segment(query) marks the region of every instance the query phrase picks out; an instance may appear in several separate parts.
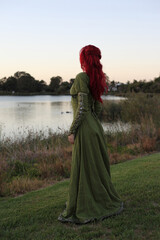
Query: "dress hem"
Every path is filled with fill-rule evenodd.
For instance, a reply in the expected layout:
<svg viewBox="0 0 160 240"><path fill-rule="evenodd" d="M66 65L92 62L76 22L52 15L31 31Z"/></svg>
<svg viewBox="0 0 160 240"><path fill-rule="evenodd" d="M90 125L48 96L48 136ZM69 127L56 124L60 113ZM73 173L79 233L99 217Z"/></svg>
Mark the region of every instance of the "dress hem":
<svg viewBox="0 0 160 240"><path fill-rule="evenodd" d="M114 216L118 215L122 212L124 207L123 206L123 202L122 202L120 207L119 210L111 214L106 215L101 217L94 217L90 219L87 219L83 221L81 221L77 218L74 219L70 218L66 218L62 216L62 214L58 217L58 221L60 221L62 223L69 223L80 224L84 224L91 223L97 221L103 221L103 220L112 216Z"/></svg>

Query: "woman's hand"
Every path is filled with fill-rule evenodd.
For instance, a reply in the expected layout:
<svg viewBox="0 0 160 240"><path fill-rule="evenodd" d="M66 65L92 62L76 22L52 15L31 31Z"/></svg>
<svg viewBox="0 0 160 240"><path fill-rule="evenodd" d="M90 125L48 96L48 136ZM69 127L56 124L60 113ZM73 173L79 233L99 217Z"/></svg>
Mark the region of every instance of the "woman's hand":
<svg viewBox="0 0 160 240"><path fill-rule="evenodd" d="M74 144L74 134L72 134L68 136L68 141L72 144Z"/></svg>

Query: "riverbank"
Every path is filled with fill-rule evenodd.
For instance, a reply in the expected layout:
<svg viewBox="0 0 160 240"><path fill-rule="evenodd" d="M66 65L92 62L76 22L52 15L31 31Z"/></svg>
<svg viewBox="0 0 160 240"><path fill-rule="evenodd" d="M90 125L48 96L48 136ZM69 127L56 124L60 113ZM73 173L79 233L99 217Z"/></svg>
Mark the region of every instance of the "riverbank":
<svg viewBox="0 0 160 240"><path fill-rule="evenodd" d="M53 130L49 129L45 132L41 131L36 132L31 130L26 129L25 134L13 141L9 138L6 138L0 141L0 196L15 196L47 186L63 179L69 178L70 174L71 164L72 147L67 140L67 132L60 134L54 133ZM158 151L160 151L160 123L159 119L160 113L160 98L157 97L149 98L144 95L139 94L134 97L132 97L126 100L114 102L104 100L104 103L101 118L104 122L112 122L119 120L130 123L130 127L125 131L109 131L105 133L106 143L110 160L110 164L115 164L126 161L133 158Z"/></svg>
<svg viewBox="0 0 160 240"><path fill-rule="evenodd" d="M0 199L0 236L2 240L13 239L11 240L23 239L30 240L28 239L41 240L47 239L54 240L62 240L79 239L83 240L90 239L100 240L100 239L123 240L133 239L140 240L144 239L147 240L160 240L160 235L159 231L160 225L160 211L159 204L160 194L159 190L160 174L159 163L160 165L160 154L154 154L147 157L140 158L123 163L111 166L111 172L113 184L120 195L124 202L124 211L119 215L115 217L109 218L101 222L78 226L70 224L63 224L57 221L57 217L64 209L68 191L68 181L64 181L37 191L33 191L18 197L7 197Z"/></svg>
<svg viewBox="0 0 160 240"><path fill-rule="evenodd" d="M9 196L15 196L23 194L30 191L42 188L67 178L70 176L71 164L72 146L67 139L67 132L63 134L56 134L49 130L48 137L45 137L46 132L35 133L29 130L27 137L22 138L14 141L7 139L0 143L0 197ZM160 132L154 131L154 127L152 120L148 120L152 122L145 121L138 125L134 126L127 132L105 133L106 142L106 146L108 149L110 164L115 164L127 161L136 157L154 152L160 150L159 147Z"/></svg>
<svg viewBox="0 0 160 240"><path fill-rule="evenodd" d="M67 96L71 94L69 92L67 93L60 94L52 92L13 92L7 91L9 92L5 91L0 91L0 96L42 96L40 95L45 96L45 95L58 96Z"/></svg>

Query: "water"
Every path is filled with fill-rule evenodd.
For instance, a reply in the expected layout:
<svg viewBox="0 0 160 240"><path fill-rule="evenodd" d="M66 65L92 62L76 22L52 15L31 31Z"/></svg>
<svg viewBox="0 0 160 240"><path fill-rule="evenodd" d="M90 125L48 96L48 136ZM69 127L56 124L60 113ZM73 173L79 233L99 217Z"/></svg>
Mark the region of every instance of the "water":
<svg viewBox="0 0 160 240"><path fill-rule="evenodd" d="M49 128L53 132L63 133L64 131L68 130L71 124L73 117L71 103L71 96L52 96L46 95L48 96L0 96L0 139L13 138L17 138L28 135L28 131L37 132L41 131L47 134ZM117 124L116 126L104 123L103 125L105 130L112 128L112 131L117 128ZM124 98L112 96L104 96L103 99L114 100L120 100ZM127 129L127 124L122 126L123 130Z"/></svg>

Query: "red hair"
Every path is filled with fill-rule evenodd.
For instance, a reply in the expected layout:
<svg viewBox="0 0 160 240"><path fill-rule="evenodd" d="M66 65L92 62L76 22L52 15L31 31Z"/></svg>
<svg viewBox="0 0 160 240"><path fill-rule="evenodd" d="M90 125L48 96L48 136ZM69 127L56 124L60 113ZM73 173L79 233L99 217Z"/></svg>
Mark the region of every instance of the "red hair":
<svg viewBox="0 0 160 240"><path fill-rule="evenodd" d="M100 49L92 45L87 45L80 50L80 58L81 68L86 72L90 79L90 87L91 93L94 99L99 101L102 102L101 96L103 93L108 91L108 87L106 83L106 77L103 71L102 70L102 65L100 62L101 57L101 53Z"/></svg>

